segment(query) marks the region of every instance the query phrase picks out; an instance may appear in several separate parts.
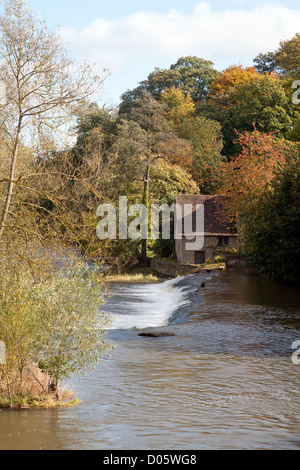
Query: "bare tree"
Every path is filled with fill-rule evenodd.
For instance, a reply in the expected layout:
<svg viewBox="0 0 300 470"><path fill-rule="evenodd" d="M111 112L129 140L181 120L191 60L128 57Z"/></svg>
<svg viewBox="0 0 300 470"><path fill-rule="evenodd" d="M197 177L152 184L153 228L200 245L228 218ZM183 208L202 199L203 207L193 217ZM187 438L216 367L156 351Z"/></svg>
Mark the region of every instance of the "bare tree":
<svg viewBox="0 0 300 470"><path fill-rule="evenodd" d="M76 106L88 100L100 88L102 81L87 64L77 65L64 48L58 34L49 31L44 21L40 20L32 11L25 7L25 1L9 0L3 4L3 12L0 18L0 82L5 91L5 97L1 96L0 105L0 130L1 138L6 146L9 159L9 171L6 178L0 178L0 183L6 185L4 201L0 216L0 241L2 237L11 207L14 188L17 183L16 168L20 152L21 143L26 139L36 136L51 140L56 131L60 129L65 129L72 118L72 112Z"/></svg>

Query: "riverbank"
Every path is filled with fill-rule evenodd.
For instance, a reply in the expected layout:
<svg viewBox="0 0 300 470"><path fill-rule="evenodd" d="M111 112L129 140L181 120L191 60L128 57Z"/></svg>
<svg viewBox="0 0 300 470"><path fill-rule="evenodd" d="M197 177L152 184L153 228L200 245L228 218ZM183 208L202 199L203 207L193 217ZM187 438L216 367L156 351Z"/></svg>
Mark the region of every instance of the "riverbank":
<svg viewBox="0 0 300 470"><path fill-rule="evenodd" d="M60 408L66 408L76 406L82 403L77 397L74 397L74 392L71 390L64 390L60 395L58 400L55 394L39 395L28 395L24 394L14 395L10 398L6 396L0 396L0 409L15 410L15 411L22 410L44 409L46 410Z"/></svg>
<svg viewBox="0 0 300 470"><path fill-rule="evenodd" d="M52 381L48 374L43 372L34 363L31 366L24 369L22 376L22 382L20 383L16 380L6 383L3 379L6 374L2 371L2 382L0 379L0 409L20 410L64 408L74 406L81 403L77 398L73 389L65 388L62 383L55 387L52 386Z"/></svg>
<svg viewBox="0 0 300 470"><path fill-rule="evenodd" d="M143 272L128 272L112 274L103 275L104 282L111 283L111 282L120 283L142 283L144 284L160 282L161 280L165 280L165 278L162 279L156 272L151 270L152 269L148 269Z"/></svg>
<svg viewBox="0 0 300 470"><path fill-rule="evenodd" d="M150 267L161 275L170 278L174 278L180 276L185 276L191 274L195 274L199 272L208 271L217 271L224 270L226 267L225 263L207 263L199 265L185 264L179 263L173 260L157 259L154 258L150 260Z"/></svg>
<svg viewBox="0 0 300 470"><path fill-rule="evenodd" d="M177 263L176 261L170 260L150 259L150 267L132 267L126 271L122 272L105 274L102 275L105 282L126 283L135 283L144 284L162 282L166 280L199 272L222 271L226 269L225 263L218 263L198 265L189 265Z"/></svg>

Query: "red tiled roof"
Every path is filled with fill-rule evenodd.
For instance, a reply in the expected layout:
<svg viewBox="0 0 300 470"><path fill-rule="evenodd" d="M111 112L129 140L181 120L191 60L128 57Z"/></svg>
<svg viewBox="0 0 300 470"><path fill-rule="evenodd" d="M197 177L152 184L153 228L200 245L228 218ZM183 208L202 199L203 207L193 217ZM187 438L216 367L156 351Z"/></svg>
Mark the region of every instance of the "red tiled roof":
<svg viewBox="0 0 300 470"><path fill-rule="evenodd" d="M186 204L192 204L194 214L196 211L196 205L204 204L204 231L206 235L210 234L219 235L231 235L236 233L235 227L232 227L232 224L226 211L225 202L225 197L214 195L190 195L182 194L175 197L175 203L183 206ZM195 217L193 217L193 233L196 229L196 224Z"/></svg>

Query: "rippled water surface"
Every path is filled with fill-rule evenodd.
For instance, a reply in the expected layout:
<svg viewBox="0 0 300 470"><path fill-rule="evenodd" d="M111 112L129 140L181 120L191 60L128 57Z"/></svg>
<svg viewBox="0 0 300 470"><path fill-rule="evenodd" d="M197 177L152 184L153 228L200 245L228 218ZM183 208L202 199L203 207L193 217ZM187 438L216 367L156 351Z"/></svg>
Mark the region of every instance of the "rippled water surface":
<svg viewBox="0 0 300 470"><path fill-rule="evenodd" d="M80 381L74 377L72 384L83 404L75 408L43 411L0 412L0 449L187 449L300 449L300 366L292 363L292 343L300 338L300 288L264 281L256 277L229 270L221 274L205 273L151 285L115 285L105 309L112 314L114 319L109 335L117 347L109 358L102 360L98 368ZM142 337L137 334L148 329L171 332L176 336L157 338ZM204 280L205 288L199 286Z"/></svg>

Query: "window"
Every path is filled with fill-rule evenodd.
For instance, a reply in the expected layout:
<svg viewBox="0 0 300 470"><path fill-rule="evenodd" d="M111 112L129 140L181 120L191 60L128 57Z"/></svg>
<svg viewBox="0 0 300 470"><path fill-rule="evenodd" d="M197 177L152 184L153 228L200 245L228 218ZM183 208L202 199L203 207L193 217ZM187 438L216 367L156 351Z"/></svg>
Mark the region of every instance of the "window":
<svg viewBox="0 0 300 470"><path fill-rule="evenodd" d="M228 246L229 244L229 237L224 236L222 237L218 237L218 246Z"/></svg>
<svg viewBox="0 0 300 470"><path fill-rule="evenodd" d="M195 251L195 264L204 264L206 260L205 251Z"/></svg>

